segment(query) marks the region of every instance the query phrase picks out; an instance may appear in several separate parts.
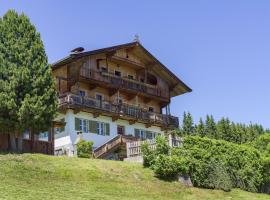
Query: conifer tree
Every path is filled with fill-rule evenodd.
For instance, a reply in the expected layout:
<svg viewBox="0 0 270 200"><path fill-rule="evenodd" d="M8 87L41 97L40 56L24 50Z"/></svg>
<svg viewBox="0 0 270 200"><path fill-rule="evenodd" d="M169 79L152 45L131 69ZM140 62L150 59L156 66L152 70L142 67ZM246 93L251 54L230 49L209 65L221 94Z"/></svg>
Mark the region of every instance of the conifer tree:
<svg viewBox="0 0 270 200"><path fill-rule="evenodd" d="M205 125L201 117L197 125L196 126L196 130L195 128L196 135L198 135L202 137L204 137L206 134Z"/></svg>
<svg viewBox="0 0 270 200"><path fill-rule="evenodd" d="M54 83L51 74L51 70L48 64L47 57L39 34L31 23L27 16L23 14L19 15L14 10L9 10L0 21L0 107L0 127L2 131L10 134L11 144L13 150L22 151L22 133L27 129L31 129L33 133L36 133L47 130L51 123L51 122L55 115L57 106L57 98ZM15 143L15 138L17 138L18 144Z"/></svg>
<svg viewBox="0 0 270 200"><path fill-rule="evenodd" d="M189 113L184 112L183 118L183 122L182 129L184 135L189 135L193 134L194 128L194 124L193 119L190 113L188 112Z"/></svg>
<svg viewBox="0 0 270 200"><path fill-rule="evenodd" d="M210 138L217 138L216 133L216 124L214 119L212 115L208 116L210 115L207 115L206 118L205 126L206 136Z"/></svg>
<svg viewBox="0 0 270 200"><path fill-rule="evenodd" d="M227 118L222 118L219 122L218 120L217 127L217 132L216 139L222 139L228 141L233 141L234 139L234 137L231 131L231 127L230 120Z"/></svg>

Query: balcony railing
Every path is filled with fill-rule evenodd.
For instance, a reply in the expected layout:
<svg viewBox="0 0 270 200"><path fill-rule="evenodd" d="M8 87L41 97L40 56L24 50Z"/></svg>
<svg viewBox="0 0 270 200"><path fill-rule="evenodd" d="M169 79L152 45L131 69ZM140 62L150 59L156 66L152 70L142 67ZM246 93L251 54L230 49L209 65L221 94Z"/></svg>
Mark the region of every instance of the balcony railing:
<svg viewBox="0 0 270 200"><path fill-rule="evenodd" d="M159 87L140 82L139 81L121 77L116 76L113 74L106 72L102 72L91 70L87 68L81 68L80 72L80 76L84 78L102 82L113 86L117 88L120 88L134 90L137 92L143 93L159 97L168 99L169 97L169 92L165 89L160 89Z"/></svg>
<svg viewBox="0 0 270 200"><path fill-rule="evenodd" d="M145 111L141 108L138 107L125 104L114 104L106 101L102 101L92 98L86 97L82 97L74 94L68 93L59 97L59 106L66 106L64 105L73 106L80 106L78 107L97 109L106 112L122 117L127 117L133 120L140 121L151 124L160 125L173 128L178 128L179 124L178 118L170 115L166 115L152 112Z"/></svg>

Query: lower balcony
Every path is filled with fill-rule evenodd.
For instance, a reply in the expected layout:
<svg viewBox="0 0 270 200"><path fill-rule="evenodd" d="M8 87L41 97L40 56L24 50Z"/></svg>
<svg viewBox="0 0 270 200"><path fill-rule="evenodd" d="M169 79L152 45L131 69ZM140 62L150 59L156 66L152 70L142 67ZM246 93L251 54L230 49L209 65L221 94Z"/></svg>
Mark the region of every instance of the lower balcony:
<svg viewBox="0 0 270 200"><path fill-rule="evenodd" d="M171 129L178 128L179 124L178 118L170 115L166 115L158 113L151 112L145 111L141 108L125 104L116 104L106 101L102 101L92 98L79 96L71 93L67 93L59 97L59 104L60 110L67 108L78 110L89 111L95 115L93 116L104 115L111 116L114 121L118 119L123 119L127 120L132 124L136 122L140 122L146 124L146 128L152 125L159 126L165 129Z"/></svg>

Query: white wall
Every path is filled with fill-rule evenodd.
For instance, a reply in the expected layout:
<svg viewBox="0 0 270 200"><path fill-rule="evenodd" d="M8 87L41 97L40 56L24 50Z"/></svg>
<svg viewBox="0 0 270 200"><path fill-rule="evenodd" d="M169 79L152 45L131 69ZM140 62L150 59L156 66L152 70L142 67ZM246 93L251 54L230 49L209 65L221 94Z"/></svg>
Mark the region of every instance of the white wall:
<svg viewBox="0 0 270 200"><path fill-rule="evenodd" d="M65 117L66 126L65 128L65 132L66 130L68 136L61 138L55 140L55 149L59 149L61 147L72 145L73 145L76 140L77 136L77 132L75 129L75 117L80 118L108 123L110 124L110 136L105 136L92 133L83 133L83 139L94 142L94 147L97 147L103 144L109 140L117 136L117 125L120 125L125 126L125 134L128 135L134 135L134 129L141 129L159 133L164 134L164 131L161 131L160 127L152 126L148 128L145 127L145 124L140 123L136 123L130 126L128 120L120 120L120 119L113 122L111 117L104 116L100 116L96 118L93 117L93 114L84 112L80 112L76 114L73 113L73 110L67 110L66 115L62 115L60 114L57 118L58 120L64 117Z"/></svg>

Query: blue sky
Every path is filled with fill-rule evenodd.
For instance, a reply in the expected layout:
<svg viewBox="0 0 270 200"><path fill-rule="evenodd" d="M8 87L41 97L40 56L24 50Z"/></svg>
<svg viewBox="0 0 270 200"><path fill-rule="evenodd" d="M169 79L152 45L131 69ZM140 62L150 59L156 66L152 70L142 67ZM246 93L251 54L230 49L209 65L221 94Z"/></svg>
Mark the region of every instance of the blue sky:
<svg viewBox="0 0 270 200"><path fill-rule="evenodd" d="M181 116L184 111L190 111L196 121L207 114L213 114L217 120L224 115L237 122L249 123L250 121L260 123L270 129L270 50L270 1L265 0L239 0L235 1L229 0L218 1L214 0L160 1L148 0L126 1L122 0L114 1L103 0L95 1L80 0L72 1L38 0L16 1L0 0L0 17L9 9L14 9L20 12L25 12L36 26L42 37L50 62L53 62L67 55L72 48L82 46L89 50L129 42L133 40L135 34L139 34L142 44L173 72L192 88L194 92L174 98L170 109L174 115Z"/></svg>

